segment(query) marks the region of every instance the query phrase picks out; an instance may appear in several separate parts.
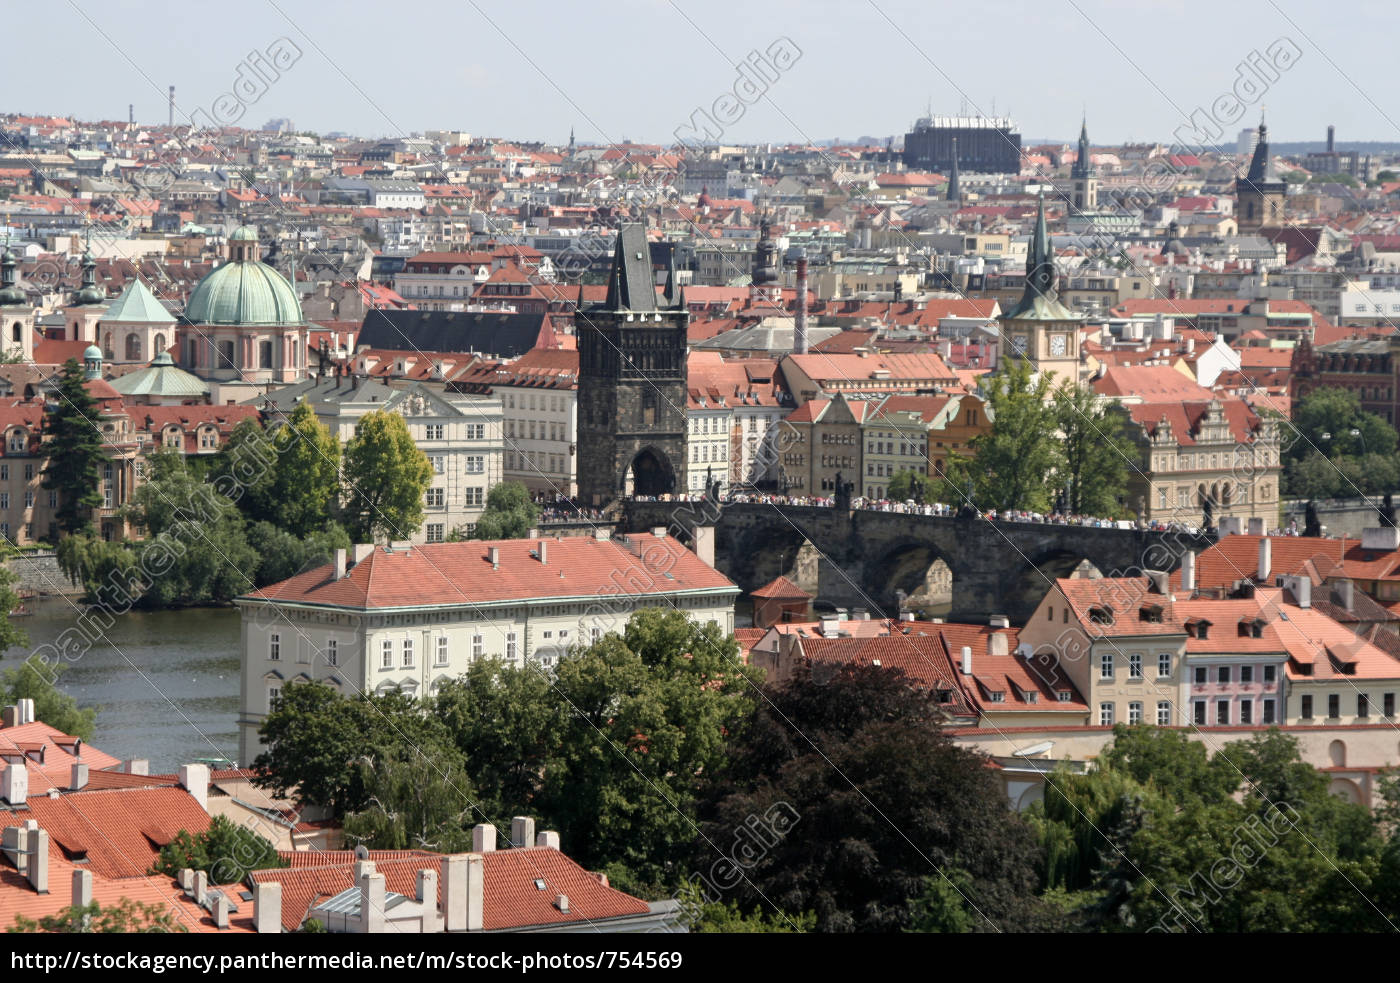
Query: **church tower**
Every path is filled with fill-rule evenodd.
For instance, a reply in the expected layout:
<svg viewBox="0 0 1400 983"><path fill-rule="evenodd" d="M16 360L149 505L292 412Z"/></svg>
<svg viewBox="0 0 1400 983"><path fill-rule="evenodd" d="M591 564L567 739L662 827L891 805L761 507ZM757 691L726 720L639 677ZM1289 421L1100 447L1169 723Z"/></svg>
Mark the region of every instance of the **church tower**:
<svg viewBox="0 0 1400 983"><path fill-rule="evenodd" d="M663 302L659 304L646 232L641 224L625 224L620 227L605 303L579 310L575 320L580 362L578 398L579 499L586 504L605 506L620 496L658 496L682 491L687 464L687 332L689 317L682 289L669 277Z"/></svg>
<svg viewBox="0 0 1400 983"><path fill-rule="evenodd" d="M946 201L961 205L960 179L958 157L957 139L955 135L951 140L952 146L951 153L953 159L946 191Z"/></svg>
<svg viewBox="0 0 1400 983"><path fill-rule="evenodd" d="M31 303L25 291L18 283L17 273L18 261L7 240L0 258L0 332L3 336L3 351L12 358L18 358L25 362L33 362L33 344L35 320L40 310Z"/></svg>
<svg viewBox="0 0 1400 983"><path fill-rule="evenodd" d="M1288 186L1275 169L1270 151L1266 126L1262 119L1258 131L1258 140L1246 177L1236 182L1236 218L1240 234L1257 232L1261 227L1281 225L1284 220L1284 201Z"/></svg>
<svg viewBox="0 0 1400 983"><path fill-rule="evenodd" d="M1058 298L1053 254L1046 223L1043 197L1039 203L1036 225L1028 249L1025 286L1019 302L1000 318L1000 330L1003 341L1002 357L1027 359L1037 373L1053 373L1060 376L1060 380L1079 381L1081 328L1085 316L1065 307Z"/></svg>
<svg viewBox="0 0 1400 983"><path fill-rule="evenodd" d="M1097 176L1092 164L1089 140L1087 133L1087 119L1082 121L1078 145L1077 157L1071 169L1072 195L1072 206L1075 212L1080 213L1097 210Z"/></svg>

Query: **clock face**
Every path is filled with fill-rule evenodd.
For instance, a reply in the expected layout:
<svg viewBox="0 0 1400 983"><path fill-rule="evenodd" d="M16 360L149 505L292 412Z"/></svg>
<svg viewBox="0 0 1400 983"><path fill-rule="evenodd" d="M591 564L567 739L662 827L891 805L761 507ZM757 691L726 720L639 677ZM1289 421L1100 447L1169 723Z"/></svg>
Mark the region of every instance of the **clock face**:
<svg viewBox="0 0 1400 983"><path fill-rule="evenodd" d="M1065 335L1053 335L1050 340L1050 353L1055 356L1062 356L1066 353L1067 343Z"/></svg>

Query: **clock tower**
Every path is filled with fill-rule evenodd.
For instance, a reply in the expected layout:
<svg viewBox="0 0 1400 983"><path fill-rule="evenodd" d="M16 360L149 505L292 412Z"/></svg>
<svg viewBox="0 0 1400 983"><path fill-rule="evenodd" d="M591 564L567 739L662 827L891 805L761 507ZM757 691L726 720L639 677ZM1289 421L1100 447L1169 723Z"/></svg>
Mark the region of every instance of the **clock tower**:
<svg viewBox="0 0 1400 983"><path fill-rule="evenodd" d="M1039 203L1036 225L1028 250L1025 287L1021 298L1011 310L1001 315L1000 324L1004 357L1018 357L1028 360L1036 373L1053 373L1063 380L1080 381L1081 367L1080 355L1081 327L1085 319L1084 315L1070 310L1061 303L1055 290L1056 278L1053 253L1046 225L1043 197Z"/></svg>

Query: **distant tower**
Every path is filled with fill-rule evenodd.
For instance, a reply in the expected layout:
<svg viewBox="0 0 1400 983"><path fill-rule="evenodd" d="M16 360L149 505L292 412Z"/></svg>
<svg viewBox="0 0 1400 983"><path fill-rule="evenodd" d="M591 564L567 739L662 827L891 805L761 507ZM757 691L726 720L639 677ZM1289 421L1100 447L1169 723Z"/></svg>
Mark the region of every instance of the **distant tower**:
<svg viewBox="0 0 1400 983"><path fill-rule="evenodd" d="M1274 166L1270 152L1266 125L1261 118L1258 134L1258 141L1246 177L1236 181L1236 217L1240 233L1255 232L1263 227L1277 225L1284 220L1284 203L1287 187Z"/></svg>
<svg viewBox="0 0 1400 983"><path fill-rule="evenodd" d="M952 138L952 164L946 194L946 201L961 204L957 137Z"/></svg>
<svg viewBox="0 0 1400 983"><path fill-rule="evenodd" d="M688 461L685 409L687 398L687 331L689 316L682 291L671 278L664 305L658 303L648 240L642 224L627 223L620 226L605 302L576 312L576 333L579 352L578 421L579 496L585 503L604 506L623 495L656 496L682 491Z"/></svg>
<svg viewBox="0 0 1400 983"><path fill-rule="evenodd" d="M574 130L571 126L570 136L568 146L568 152L571 157L576 153L576 146Z"/></svg>
<svg viewBox="0 0 1400 983"><path fill-rule="evenodd" d="M1060 375L1060 381L1078 382L1080 369L1080 329L1085 316L1064 307L1055 288L1057 274L1054 264L1054 254L1047 228L1043 197L1039 203L1036 222L1027 253L1025 286L1020 300L998 318L1004 356L1028 360L1035 372Z"/></svg>
<svg viewBox="0 0 1400 983"><path fill-rule="evenodd" d="M1335 152L1335 126L1328 124L1327 131L1326 151L1329 155Z"/></svg>
<svg viewBox="0 0 1400 983"><path fill-rule="evenodd" d="M134 116L134 104L129 104L129 124L134 124L135 121Z"/></svg>
<svg viewBox="0 0 1400 983"><path fill-rule="evenodd" d="M173 129L175 116L175 86L170 84L169 89L168 124L168 126Z"/></svg>
<svg viewBox="0 0 1400 983"><path fill-rule="evenodd" d="M1071 169L1072 193L1072 207L1077 213L1097 210L1097 177L1092 165L1089 140L1087 133L1087 119L1083 119L1078 144L1077 158Z"/></svg>
<svg viewBox="0 0 1400 983"><path fill-rule="evenodd" d="M776 246L771 237L771 226L766 213L761 222L760 242L756 246L752 273L750 296L751 303L778 302L781 298L781 286L778 282L779 277Z"/></svg>

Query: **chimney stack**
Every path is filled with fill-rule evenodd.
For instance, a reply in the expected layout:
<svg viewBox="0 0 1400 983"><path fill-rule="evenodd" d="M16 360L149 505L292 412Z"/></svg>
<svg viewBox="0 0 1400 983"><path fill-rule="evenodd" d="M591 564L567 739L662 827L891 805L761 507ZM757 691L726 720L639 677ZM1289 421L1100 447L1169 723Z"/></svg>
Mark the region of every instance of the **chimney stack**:
<svg viewBox="0 0 1400 983"><path fill-rule="evenodd" d="M422 907L423 915L422 930L426 935L442 931L442 917L438 907L439 892L438 887L439 871L432 869L422 869L417 872L415 897Z"/></svg>
<svg viewBox="0 0 1400 983"><path fill-rule="evenodd" d="M1354 606L1354 585L1352 581L1348 579L1344 579L1336 582L1334 586L1339 603L1349 612L1353 610Z"/></svg>
<svg viewBox="0 0 1400 983"><path fill-rule="evenodd" d="M1327 126L1327 141L1326 150L1328 154L1334 153L1335 141L1335 126L1330 124Z"/></svg>
<svg viewBox="0 0 1400 983"><path fill-rule="evenodd" d="M972 675L972 650L970 646L962 646L961 651L960 668L963 675Z"/></svg>
<svg viewBox="0 0 1400 983"><path fill-rule="evenodd" d="M180 785L185 788L204 810L208 811L208 789L210 778L210 770L208 765L202 764L186 764L180 766L178 774Z"/></svg>
<svg viewBox="0 0 1400 983"><path fill-rule="evenodd" d="M175 107L175 85L169 85L168 126L173 129L174 125Z"/></svg>
<svg viewBox="0 0 1400 983"><path fill-rule="evenodd" d="M715 563L715 537L716 531L714 526L696 526L693 532L692 544L697 557L708 566L713 567Z"/></svg>
<svg viewBox="0 0 1400 983"><path fill-rule="evenodd" d="M1196 552L1189 551L1182 557L1181 570L1181 584L1184 592L1194 592L1196 588Z"/></svg>
<svg viewBox="0 0 1400 983"><path fill-rule="evenodd" d="M337 581L345 577L347 568L347 550L343 548L338 548L334 550L334 579Z"/></svg>
<svg viewBox="0 0 1400 983"><path fill-rule="evenodd" d="M386 876L371 869L359 878L360 895L359 932L363 934L382 934L385 930Z"/></svg>
<svg viewBox="0 0 1400 983"><path fill-rule="evenodd" d="M473 842L472 853L484 854L495 851L497 831L493 824L479 824L473 827L472 836Z"/></svg>
<svg viewBox="0 0 1400 983"><path fill-rule="evenodd" d="M794 324L794 333L793 354L808 354L808 284L807 261L804 250L800 250L796 263L796 308Z"/></svg>
<svg viewBox="0 0 1400 983"><path fill-rule="evenodd" d="M988 639L988 652L992 655L1005 655L1009 654L1009 650L1008 633L1004 630L991 633Z"/></svg>
<svg viewBox="0 0 1400 983"><path fill-rule="evenodd" d="M538 847L547 848L556 850L560 850L560 834L556 831L542 831L537 834L535 844Z"/></svg>
<svg viewBox="0 0 1400 983"><path fill-rule="evenodd" d="M78 869L74 869L72 873L72 893L71 904L76 907L85 907L93 901L93 879L91 871Z"/></svg>
<svg viewBox="0 0 1400 983"><path fill-rule="evenodd" d="M266 881L255 884L254 891L254 921L255 931L260 934L278 934L282 932L281 918L282 884L276 881Z"/></svg>
<svg viewBox="0 0 1400 983"><path fill-rule="evenodd" d="M39 894L48 894L49 858L49 833L43 829L31 828L28 835L29 864L27 878L34 891Z"/></svg>
<svg viewBox="0 0 1400 983"><path fill-rule="evenodd" d="M27 802L28 784L27 766L22 762L11 762L0 776L0 797L13 806L21 806Z"/></svg>
<svg viewBox="0 0 1400 983"><path fill-rule="evenodd" d="M1258 551L1258 567L1256 579L1256 584L1267 585L1271 574L1271 541L1269 537L1265 536L1260 539Z"/></svg>
<svg viewBox="0 0 1400 983"><path fill-rule="evenodd" d="M76 761L71 765L70 774L70 782L69 789L72 791L77 791L86 787L89 781L89 766L86 762Z"/></svg>
<svg viewBox="0 0 1400 983"><path fill-rule="evenodd" d="M493 570L499 569L499 549L493 546L488 548L487 557L492 566Z"/></svg>
<svg viewBox="0 0 1400 983"><path fill-rule="evenodd" d="M543 565L547 564L547 539L539 539L537 545L537 555L539 562Z"/></svg>
<svg viewBox="0 0 1400 983"><path fill-rule="evenodd" d="M535 820L527 816L517 816L512 818L511 835L511 846L515 848L529 847L533 844L535 837Z"/></svg>

